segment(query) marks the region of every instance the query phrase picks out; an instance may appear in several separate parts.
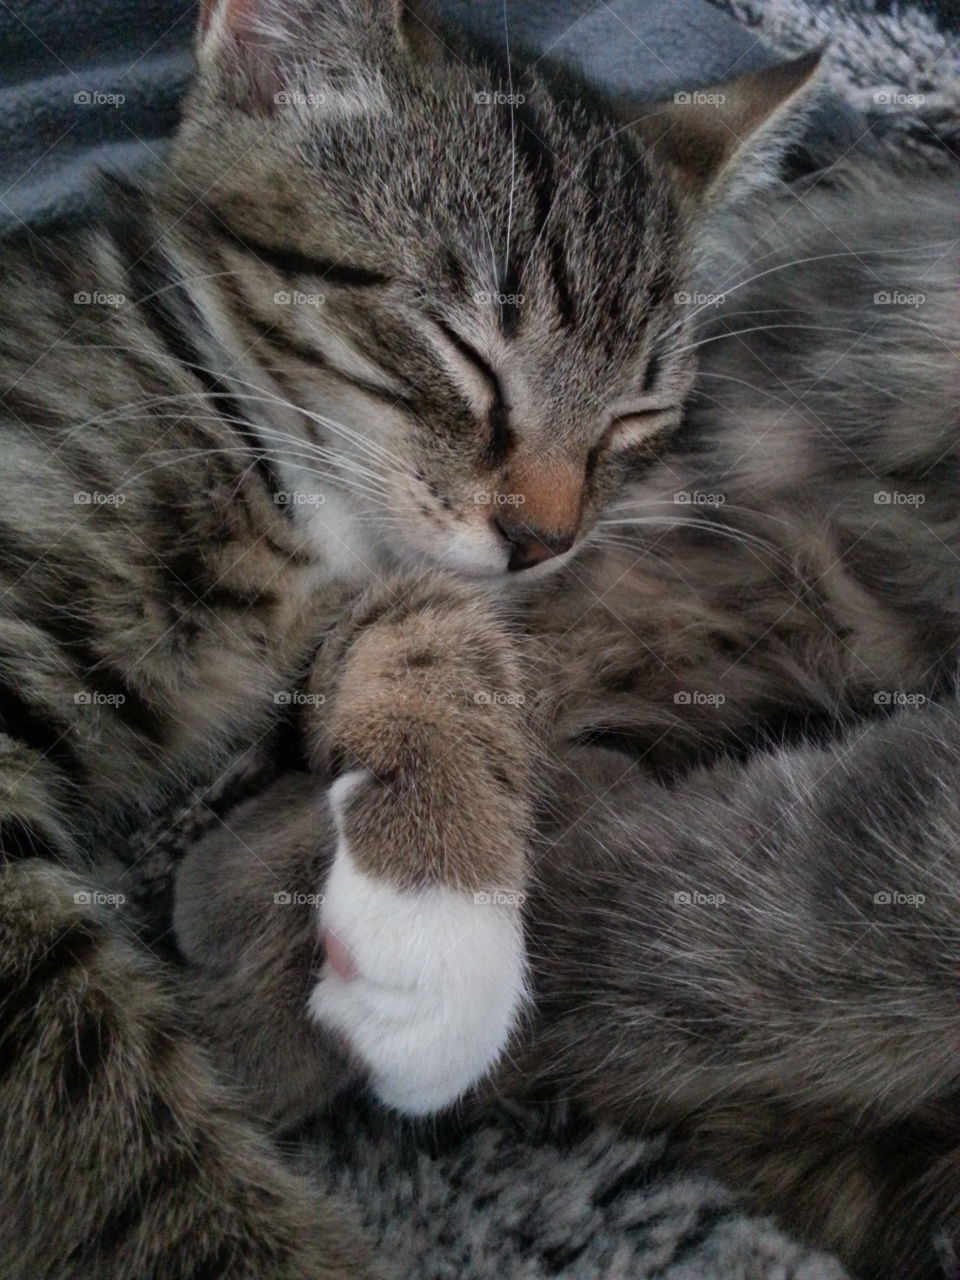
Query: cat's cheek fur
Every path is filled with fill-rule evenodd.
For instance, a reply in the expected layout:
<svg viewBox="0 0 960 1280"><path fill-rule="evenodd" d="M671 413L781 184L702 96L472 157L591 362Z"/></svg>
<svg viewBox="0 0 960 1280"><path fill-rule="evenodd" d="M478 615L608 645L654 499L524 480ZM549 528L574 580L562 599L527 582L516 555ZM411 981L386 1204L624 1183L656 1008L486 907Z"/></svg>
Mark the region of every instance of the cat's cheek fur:
<svg viewBox="0 0 960 1280"><path fill-rule="evenodd" d="M337 780L330 789L330 801L340 835L319 918L322 932L337 939L339 954L348 953L354 976L342 977L343 965L326 965L309 999L309 1015L346 1038L352 1050L370 1070L375 1091L384 1103L410 1114L426 1114L447 1107L494 1066L506 1046L526 998L527 987L521 919L515 908L475 899L474 895L440 886L404 892L360 870L343 833L342 807L350 793L367 775L358 769Z"/></svg>

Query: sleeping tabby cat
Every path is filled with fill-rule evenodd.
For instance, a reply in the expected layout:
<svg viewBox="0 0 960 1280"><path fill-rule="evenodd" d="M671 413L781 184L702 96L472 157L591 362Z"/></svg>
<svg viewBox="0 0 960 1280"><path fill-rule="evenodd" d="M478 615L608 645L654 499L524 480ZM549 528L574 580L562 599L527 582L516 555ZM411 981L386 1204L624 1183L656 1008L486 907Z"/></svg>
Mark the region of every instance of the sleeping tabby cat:
<svg viewBox="0 0 960 1280"><path fill-rule="evenodd" d="M797 702L844 706L903 673L920 689L881 592L817 559L848 533L799 511L808 540L781 580L775 539L745 532L736 564L700 533L712 607L607 540L624 487L665 454L692 382L694 308L677 303L710 244L700 210L716 210L764 179L802 115L815 59L725 84L703 101L616 116L574 78L500 63L389 0L310 6L271 0L227 0L203 13L197 84L169 163L151 190L106 189L104 225L6 249L3 290L4 588L0 635L4 989L0 1241L5 1277L356 1278L372 1267L337 1207L315 1205L221 1088L185 1028L199 1015L214 1048L223 1029L252 1024L249 1069L224 1053L227 1080L298 1095L269 1105L286 1117L317 1101L332 1031L366 1065L380 1098L416 1113L446 1105L491 1069L515 1028L527 991L519 904L556 742L622 733L665 770ZM323 970L310 976L309 936L276 910L240 939L246 880L206 893L208 943L242 944L197 991L173 986L94 891L131 822L271 733L287 717L309 765L317 849L327 789L339 834L322 889ZM772 582L745 614L742 563L756 546ZM944 631L917 610L911 618L932 680ZM717 654L736 672L719 713L706 715L697 691L716 688ZM777 623L777 600L797 582L802 603L788 626ZM665 751L648 731L677 724ZM599 595L616 611L582 619ZM266 990L251 980L272 959Z"/></svg>
<svg viewBox="0 0 960 1280"><path fill-rule="evenodd" d="M936 1231L960 1216L960 707L956 686L960 617L960 378L955 223L960 181L878 173L863 157L725 213L721 237L705 242L694 290L726 301L706 305L697 326L701 368L680 434L642 481L596 525L581 556L526 601L525 680L489 705L505 719L522 691L543 744L525 921L534 977L534 1009L494 1087L517 1095L570 1098L596 1115L632 1126L670 1126L688 1150L801 1235L835 1250L862 1278L909 1280L939 1276ZM310 894L339 843L306 775L289 775L236 811L186 859L179 876L175 919L196 1018L257 1112L289 1125L336 1091L349 1070L328 1045L318 1054L298 1015L309 990L314 929L309 905L272 906L275 892ZM424 634L414 678L429 692L454 660L445 637Z"/></svg>
<svg viewBox="0 0 960 1280"><path fill-rule="evenodd" d="M515 1025L527 988L520 914L538 765L537 708L524 700L527 656L509 592L563 564L676 427L691 380L690 312L675 303L688 281L698 213L761 180L796 129L816 58L725 85L722 100L617 116L574 77L510 65L445 33L398 0L226 0L203 11L198 78L169 162L149 190L105 186L103 224L40 240L29 233L5 247L2 289L3 573L0 649L3 1028L0 1139L0 1258L6 1280L357 1277L367 1272L363 1249L336 1208L317 1206L216 1084L166 978L101 899L101 865L121 848L130 824L179 795L194 773L223 769L287 718L311 767L318 805L328 788L343 834L323 891L325 966L299 1004L297 1034L314 1051L334 1031L370 1069L382 1099L416 1112L450 1103L494 1065ZM253 989L238 993L243 1011L255 1012Z"/></svg>

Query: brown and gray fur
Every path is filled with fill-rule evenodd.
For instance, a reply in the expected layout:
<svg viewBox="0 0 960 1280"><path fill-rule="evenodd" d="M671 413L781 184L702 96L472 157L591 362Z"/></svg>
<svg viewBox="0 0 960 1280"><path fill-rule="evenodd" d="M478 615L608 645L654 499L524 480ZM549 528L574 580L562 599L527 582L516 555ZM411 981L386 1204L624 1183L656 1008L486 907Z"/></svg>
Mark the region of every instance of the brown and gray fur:
<svg viewBox="0 0 960 1280"><path fill-rule="evenodd" d="M561 1097L627 1126L670 1126L695 1160L710 1162L751 1200L870 1279L939 1276L934 1234L960 1215L960 708L956 695L958 620L958 422L956 247L950 248L957 182L889 184L860 159L799 190L747 204L716 233L698 290L729 295L698 327L700 377L674 448L596 530L582 556L532 602L526 684L547 726L525 921L534 965L535 1010L495 1087L526 1096ZM204 842L183 867L177 897L178 938L201 975L210 963L238 986L269 981L287 947L284 924L263 911L273 883L308 886L322 875L332 836L317 830L308 783L291 776L230 819L243 844L221 833ZM341 1079L329 1062L305 1054L289 1088L278 1088L270 1057L279 1031L257 1038L250 1010L226 1009L200 980L195 995L222 1058L266 1110L290 1118ZM210 884L232 883L230 929L212 937ZM235 965L237 940L266 929L263 954ZM880 292L926 295L918 308L873 301ZM672 501L674 493L722 494L721 506ZM922 494L923 504L874 501L877 494ZM231 1046L254 1040L257 1052L242 1059Z"/></svg>
<svg viewBox="0 0 960 1280"><path fill-rule="evenodd" d="M694 773L672 790L627 767L623 757L593 750L571 757L547 819L528 923L537 974L537 1024L504 1089L574 1099L590 1111L630 1127L671 1128L692 1161L709 1164L756 1208L772 1212L796 1234L836 1251L854 1274L870 1278L939 1276L935 1235L960 1215L960 1095L958 1091L960 892L960 729L955 698L943 707L907 712L820 749L798 748Z"/></svg>
<svg viewBox="0 0 960 1280"><path fill-rule="evenodd" d="M727 87L730 129L700 111L609 112L575 79L503 65L392 4L228 4L204 13L199 78L168 166L149 191L105 187L103 225L41 242L30 236L4 250L3 402L2 813L6 1098L0 1135L0 1258L9 1277L358 1277L364 1253L336 1208L318 1209L219 1087L181 1027L208 1016L208 1041L253 1018L253 1076L288 1060L295 1102L258 1111L287 1119L320 1090L327 1040L302 1016L308 933L274 912L213 980L179 996L89 892L131 821L275 730L291 689L305 691L294 723L319 801L330 772L362 766L371 778L346 811L346 829L361 867L401 891L438 884L466 894L523 887L536 791L552 736L624 731L642 743L644 707L662 707L663 679L646 686L649 647L716 676L718 651L758 652L716 725L694 717L689 740L714 746L809 687L835 706L848 689L829 664L811 667L810 621L775 646L721 593L707 611L640 571L628 587L601 525L630 480L664 453L691 386L693 316L675 305L707 243L694 238L700 204L718 206L763 177L795 126L789 108L811 77L810 60ZM579 626L570 584L626 602L625 628ZM566 568L565 590L522 598L521 587L595 533L598 547ZM573 701L566 696L582 645L604 658ZM478 105L474 95L514 86L526 99L512 111ZM491 520L477 492L521 496ZM250 1089L234 1047L222 1063L227 1080ZM526 693L505 706L476 700L488 688ZM268 990L282 1003L269 1015L257 1003ZM237 926L249 919L238 880Z"/></svg>
<svg viewBox="0 0 960 1280"><path fill-rule="evenodd" d="M696 771L670 787L620 753L574 746L556 757L554 783L542 806L526 909L537 1009L491 1089L528 1100L560 1100L629 1129L668 1129L692 1163L709 1164L757 1210L773 1213L797 1235L831 1249L865 1280L932 1280L941 1275L935 1237L960 1216L960 1106L958 1096L960 921L960 710L955 699L860 728L827 748L794 748ZM314 928L309 909L269 911L276 884L309 891L329 859L333 834L318 827L311 789L302 777L291 775L231 814L230 827L203 840L179 872L177 938L192 968L190 993L220 1061L260 1110L289 1124L336 1094L344 1079L344 1061L304 1043L301 1020L290 1015L306 990ZM277 1076L277 1052L291 1068Z"/></svg>
<svg viewBox="0 0 960 1280"><path fill-rule="evenodd" d="M321 798L330 768L367 767L373 778L346 816L358 862L386 884L448 886L453 893L519 887L524 881L536 747L527 710L484 707L473 690L520 687L522 636L514 607L487 599L518 570L567 553L677 425L693 362L668 342L652 379L650 351L675 316L674 294L690 276L691 228L699 201L729 193L736 152L743 186L761 176L774 138L791 136L789 105L810 79L812 61L743 83L750 107L708 171L691 171L643 121L624 129L576 79L513 68L432 32L419 15L390 3L271 4L208 7L199 44L200 74L169 162L148 190L105 185L103 223L40 240L28 233L4 247L2 298L3 476L0 743L5 1092L0 1143L0 1256L5 1276L16 1278L361 1277L369 1266L346 1218L286 1173L185 1035L192 1005L92 896L131 823L276 730L295 689L305 691L291 722ZM298 989L305 939L293 932L272 983L294 1025L300 1089L326 1039L303 1015ZM223 974L206 995L257 1013L257 1051L267 1060L258 984L230 986ZM474 95L504 89L514 74L527 102L515 112L483 108ZM494 524L475 494L503 491L525 498L522 520L509 505ZM276 294L322 291L323 303L284 305ZM479 303L479 290L514 300Z"/></svg>

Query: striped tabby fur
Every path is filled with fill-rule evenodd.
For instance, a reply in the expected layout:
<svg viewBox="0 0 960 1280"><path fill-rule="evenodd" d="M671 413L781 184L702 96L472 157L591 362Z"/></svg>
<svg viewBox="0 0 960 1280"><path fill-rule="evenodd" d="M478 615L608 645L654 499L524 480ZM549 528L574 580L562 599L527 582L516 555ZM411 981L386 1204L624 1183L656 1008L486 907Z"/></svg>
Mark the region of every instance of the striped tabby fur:
<svg viewBox="0 0 960 1280"><path fill-rule="evenodd" d="M370 1066L382 1098L418 1112L449 1103L497 1061L527 996L520 912L537 764L536 703L520 694L528 661L510 594L563 564L677 425L693 371L674 297L688 279L696 211L760 180L793 128L815 58L726 86L733 128L716 135L716 113L633 110L627 127L584 84L542 66L503 65L394 0L226 0L205 8L198 43L199 75L170 159L147 190L104 184L102 222L38 241L30 232L3 247L0 367L3 501L0 516L0 815L4 1094L0 1132L0 1264L7 1280L343 1280L376 1273L341 1210L315 1205L216 1081L187 1029L205 1000L214 1045L219 1018L253 1017L252 1056L307 1096L315 1056L337 1031ZM283 1007L261 1014L255 986L214 980L198 1002L140 951L96 892L131 823L275 731L282 720L293 730L321 801L328 784L339 837L319 921L326 963L300 988L315 932L292 930L270 982ZM286 1016L296 1027L296 1052L273 1058L265 1028Z"/></svg>
<svg viewBox="0 0 960 1280"><path fill-rule="evenodd" d="M613 520L663 513L663 483L712 484L728 447L703 437L703 405L687 416L687 442L669 454L693 380L694 314L677 296L697 286L695 268L726 271L704 217L762 180L796 127L815 59L722 86L724 101L612 112L575 79L470 48L398 3L223 3L205 8L198 45L200 73L168 166L148 191L105 187L103 225L4 250L2 597L0 657L5 1044L0 1256L14 1278L356 1277L377 1272L336 1206L316 1206L213 1077L188 1031L196 1025L258 1116L286 1122L321 1099L335 1044L345 1038L384 1100L418 1113L450 1103L495 1065L530 997L520 915L541 792L557 744L618 734L666 773L788 711L851 711L886 687L936 692L954 636L948 563L894 505L874 527L858 508L845 516L795 423L787 425L791 483L809 485L805 503L782 493L778 468L733 470L748 495L723 512L742 536L720 553L709 511L671 537L684 586L633 528L621 547ZM212 854L177 911L185 949L202 962L220 948L219 973L175 981L132 944L111 912L88 901L130 821L275 730L287 720L309 771L311 893L325 900L297 917L246 897L246 878L203 880L221 865ZM948 434L877 431L874 470L899 485L950 447ZM937 348L904 329L915 372L943 379ZM924 525L953 547L950 505L932 485ZM782 534L750 526L758 491L782 503ZM758 435L754 397L728 411L750 442ZM834 553L858 542L872 553L849 573L835 572ZM935 335L949 343L956 313L929 312ZM254 920L265 909L240 953L224 950ZM675 700L691 687L727 701ZM943 190L936 190L928 216L942 220Z"/></svg>

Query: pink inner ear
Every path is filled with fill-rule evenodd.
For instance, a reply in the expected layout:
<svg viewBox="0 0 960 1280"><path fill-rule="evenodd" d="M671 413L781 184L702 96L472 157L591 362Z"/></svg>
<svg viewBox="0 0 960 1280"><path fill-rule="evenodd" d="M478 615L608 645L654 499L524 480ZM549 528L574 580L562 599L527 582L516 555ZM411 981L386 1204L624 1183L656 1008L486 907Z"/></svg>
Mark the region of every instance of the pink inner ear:
<svg viewBox="0 0 960 1280"><path fill-rule="evenodd" d="M218 8L223 4L226 11L226 28L236 33L242 32L250 15L250 10L256 6L259 0L200 0L200 31L202 35L206 33Z"/></svg>
<svg viewBox="0 0 960 1280"><path fill-rule="evenodd" d="M217 0L201 0L200 7L200 21L199 26L201 34L205 34L209 28L214 13L217 7Z"/></svg>
<svg viewBox="0 0 960 1280"><path fill-rule="evenodd" d="M275 111L278 92L284 88L281 71L279 45L259 29L258 20L263 10L268 7L268 0L200 0L199 34L204 37L211 27L216 13L223 8L223 24L218 42L230 46L237 56L230 61L234 69L229 88L239 108L258 114L271 114ZM273 8L280 8L276 0L272 0Z"/></svg>

